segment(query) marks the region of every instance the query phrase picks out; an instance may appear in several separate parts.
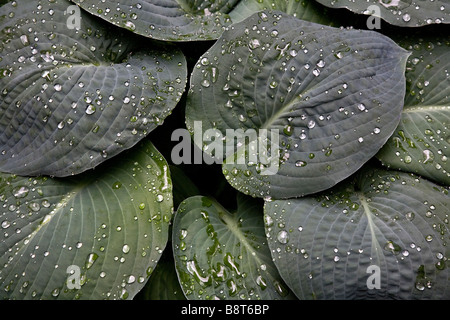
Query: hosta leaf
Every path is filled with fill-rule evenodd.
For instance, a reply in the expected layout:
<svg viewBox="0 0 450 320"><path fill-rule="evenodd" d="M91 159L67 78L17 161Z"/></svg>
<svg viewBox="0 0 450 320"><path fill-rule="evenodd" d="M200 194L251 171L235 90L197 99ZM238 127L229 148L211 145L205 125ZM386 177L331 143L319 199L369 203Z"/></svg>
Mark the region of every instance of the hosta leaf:
<svg viewBox="0 0 450 320"><path fill-rule="evenodd" d="M300 299L450 299L450 270L448 266L448 258L450 198L448 190L411 174L369 168L359 172L354 179L316 196L310 196L299 199L281 200L265 203L265 219L269 245L276 265L285 281Z"/></svg>
<svg viewBox="0 0 450 320"><path fill-rule="evenodd" d="M238 0L208 1L188 0L160 0L156 1L148 0L108 0L104 1L90 0L71 0L89 12L106 20L116 25L127 29L144 36L160 40L173 41L209 40L216 39L221 34L224 27L231 24L231 20L227 14Z"/></svg>
<svg viewBox="0 0 450 320"><path fill-rule="evenodd" d="M186 62L181 52L172 47L161 47L154 42L148 42L148 48L139 51L137 39L132 34L111 28L108 24L99 22L87 13L80 12L80 30L69 29L69 18L77 15L76 10L72 12L74 5L66 0L47 1L43 0L11 1L1 7L2 12L9 13L0 20L0 49L1 53L0 70L0 171L23 175L42 175L65 176L79 173L89 169L131 147L161 123L171 112L184 90L186 81Z"/></svg>
<svg viewBox="0 0 450 320"><path fill-rule="evenodd" d="M117 1L109 0L104 1L88 0L71 0L91 13L113 24L144 36L165 41L182 41L215 40L233 23L239 22L258 11L263 10L277 10L282 11L304 20L330 25L337 25L341 17L337 12L328 12L327 8L311 0L298 1L282 0L212 0L208 1L188 0L161 0L157 1L145 0L121 0Z"/></svg>
<svg viewBox="0 0 450 320"><path fill-rule="evenodd" d="M75 178L55 179L43 177L33 178L4 174L0 175L0 200L2 204L0 219L1 226L0 261L0 299L131 299L142 288L153 270L167 243L173 207L171 182L167 163L150 142L144 141L134 148L93 172L79 175Z"/></svg>
<svg viewBox="0 0 450 320"><path fill-rule="evenodd" d="M238 210L234 213L230 213L214 200L208 197L196 196L186 199L179 207L175 216L173 227L172 239L176 270L185 296L189 299L284 299L291 298L291 294L281 280L270 256L270 252L266 242L262 217L262 204L254 199L238 195Z"/></svg>
<svg viewBox="0 0 450 320"><path fill-rule="evenodd" d="M449 73L450 67L450 37L432 37L423 38L415 37L406 37L398 41L405 48L412 51L407 63L406 76L407 86L404 109L402 115L402 119L394 134L382 149L377 156L384 164L392 168L416 173L445 185L450 185L450 132L450 87L449 83L450 77Z"/></svg>
<svg viewBox="0 0 450 320"><path fill-rule="evenodd" d="M373 14L391 24L404 27L417 27L430 24L450 23L450 7L448 1L444 0L369 0L365 1L343 0L315 0L322 4L334 8L346 8L354 12L362 14Z"/></svg>
<svg viewBox="0 0 450 320"><path fill-rule="evenodd" d="M342 19L342 13L335 10L328 10L328 8L319 4L313 0L294 1L288 0L241 0L229 14L233 22L236 23L241 21L258 11L265 10L275 10L284 12L302 20L314 22L326 25L339 26L347 22Z"/></svg>
<svg viewBox="0 0 450 320"><path fill-rule="evenodd" d="M281 198L295 197L317 192L329 188L356 171L379 150L397 126L400 119L405 89L405 64L408 53L388 38L376 32L334 28L303 21L282 13L262 11L233 26L200 58L192 74L186 109L186 122L196 144L219 161L224 160L224 173L229 182L240 191L253 196ZM241 140L234 144L234 136L239 131L243 133L254 132L260 140L254 144ZM251 140L255 142L257 137L249 135ZM246 151L249 146L255 149Z"/></svg>

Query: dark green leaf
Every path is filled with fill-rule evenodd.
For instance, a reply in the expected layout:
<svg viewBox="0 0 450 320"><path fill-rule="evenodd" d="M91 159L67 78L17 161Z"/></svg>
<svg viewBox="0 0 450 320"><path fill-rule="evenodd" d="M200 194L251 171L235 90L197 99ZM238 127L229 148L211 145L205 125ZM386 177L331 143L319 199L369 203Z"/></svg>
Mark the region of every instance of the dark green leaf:
<svg viewBox="0 0 450 320"><path fill-rule="evenodd" d="M2 203L0 257L0 298L17 299L119 299L132 298L144 285L157 263L167 243L169 226L173 210L171 181L167 163L150 142L144 141L140 145L95 171L80 175L76 178L52 179L45 177L31 178L5 174L0 174L0 199Z"/></svg>
<svg viewBox="0 0 450 320"><path fill-rule="evenodd" d="M411 174L369 168L359 172L354 179L316 196L310 196L298 199L272 201L265 204L265 218L270 248L276 265L282 277L299 299L450 299L450 271L448 267L449 249L449 226L450 198L448 190Z"/></svg>
<svg viewBox="0 0 450 320"><path fill-rule="evenodd" d="M290 198L325 190L352 174L377 153L396 128L400 119L405 89L405 64L408 53L388 38L376 32L328 27L300 20L282 13L262 11L233 26L200 58L192 74L186 109L187 126L197 145L219 162L224 159L224 173L229 182L241 192L258 197ZM240 137L237 145L228 130L237 137L239 131L244 134L254 132L255 136L248 135L255 148L247 151L252 145Z"/></svg>
<svg viewBox="0 0 450 320"><path fill-rule="evenodd" d="M0 171L23 175L41 175L64 176L76 174L91 168L133 146L163 121L172 111L184 91L187 77L186 62L181 52L172 47L162 47L154 42L148 42L146 50L137 50L138 40L132 34L118 30L98 21L84 11L80 12L80 30L70 29L70 18L78 13L70 13L70 6L78 8L67 0L35 0L31 1L12 1L2 6L2 11L10 13L0 21L0 53Z"/></svg>
<svg viewBox="0 0 450 320"><path fill-rule="evenodd" d="M322 4L334 8L346 8L354 12L362 14L371 14L386 21L391 24L404 27L417 27L425 25L433 24L450 23L450 7L448 1L444 0L369 0L365 1L343 0L315 0Z"/></svg>
<svg viewBox="0 0 450 320"><path fill-rule="evenodd" d="M230 213L214 200L208 197L198 196L189 198L182 202L177 211L174 221L172 239L176 270L185 296L189 299L281 299L293 298L291 294L282 281L271 259L269 249L266 242L262 217L262 203L241 194L238 198L238 208L236 213Z"/></svg>
<svg viewBox="0 0 450 320"><path fill-rule="evenodd" d="M450 37L428 36L424 38L417 36L402 37L398 42L405 48L412 51L412 55L408 59L406 73L407 86L404 109L402 115L402 119L397 129L377 156L385 165L391 168L416 173L433 180L444 185L450 185L450 152L450 87L449 83L450 57Z"/></svg>
<svg viewBox="0 0 450 320"><path fill-rule="evenodd" d="M90 13L116 25L144 36L160 40L175 41L212 40L218 38L222 32L224 27L231 24L231 20L227 14L238 0L211 1L183 0L164 0L160 1L142 0L108 0L104 1L88 0L72 0Z"/></svg>

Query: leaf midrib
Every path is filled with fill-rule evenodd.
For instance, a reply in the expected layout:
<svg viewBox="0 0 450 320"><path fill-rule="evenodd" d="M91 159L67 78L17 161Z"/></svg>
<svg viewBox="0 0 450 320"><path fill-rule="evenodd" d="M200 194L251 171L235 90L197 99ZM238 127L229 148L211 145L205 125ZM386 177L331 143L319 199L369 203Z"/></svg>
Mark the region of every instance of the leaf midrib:
<svg viewBox="0 0 450 320"><path fill-rule="evenodd" d="M439 111L450 111L450 105L423 105L421 106L415 106L409 107L405 106L404 110L401 112L406 113L422 112Z"/></svg>
<svg viewBox="0 0 450 320"><path fill-rule="evenodd" d="M376 225L373 220L373 216L368 203L366 195L362 192L356 192L356 194L363 208L367 221L371 235L372 251L373 252L375 252L377 260L378 260L377 265L380 265L382 255L382 251L383 249L379 242L378 241L376 236L377 232L380 233L379 229Z"/></svg>

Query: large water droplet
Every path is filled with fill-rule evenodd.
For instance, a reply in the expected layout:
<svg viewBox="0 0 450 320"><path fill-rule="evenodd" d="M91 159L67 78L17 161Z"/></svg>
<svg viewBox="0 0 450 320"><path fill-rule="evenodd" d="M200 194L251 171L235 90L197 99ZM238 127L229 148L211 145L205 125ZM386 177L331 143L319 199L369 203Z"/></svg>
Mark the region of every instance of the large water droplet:
<svg viewBox="0 0 450 320"><path fill-rule="evenodd" d="M311 129L315 127L316 123L314 120L310 120L308 123L307 127L308 125L308 129L309 127Z"/></svg>
<svg viewBox="0 0 450 320"><path fill-rule="evenodd" d="M1 223L1 227L5 229L9 227L10 226L10 222L6 220Z"/></svg>
<svg viewBox="0 0 450 320"><path fill-rule="evenodd" d="M92 266L98 258L98 255L95 253L90 253L87 257L86 262L85 260L85 265L86 269L88 269L92 267Z"/></svg>
<svg viewBox="0 0 450 320"><path fill-rule="evenodd" d="M278 232L277 239L280 243L285 244L289 241L289 235L287 231L286 230L282 230Z"/></svg>
<svg viewBox="0 0 450 320"><path fill-rule="evenodd" d="M424 159L423 162L424 164L428 163L433 162L434 158L434 153L430 150L426 149L424 150L423 151L423 155Z"/></svg>
<svg viewBox="0 0 450 320"><path fill-rule="evenodd" d="M85 111L86 114L90 115L95 113L96 109L94 105L88 105L88 106Z"/></svg>
<svg viewBox="0 0 450 320"><path fill-rule="evenodd" d="M29 191L29 189L27 187L23 186L16 188L13 191L13 193L14 197L19 198L23 198L27 196Z"/></svg>
<svg viewBox="0 0 450 320"><path fill-rule="evenodd" d="M257 48L261 46L261 44L259 40L255 38L255 39L250 40L249 44L248 45L249 48L252 49L252 50Z"/></svg>

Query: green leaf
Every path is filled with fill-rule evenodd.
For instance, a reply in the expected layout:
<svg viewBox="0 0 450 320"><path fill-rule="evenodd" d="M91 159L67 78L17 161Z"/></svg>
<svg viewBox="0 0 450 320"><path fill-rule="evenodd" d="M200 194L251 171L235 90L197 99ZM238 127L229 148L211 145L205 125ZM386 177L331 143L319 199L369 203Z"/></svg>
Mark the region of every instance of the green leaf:
<svg viewBox="0 0 450 320"><path fill-rule="evenodd" d="M332 8L346 8L356 13L363 14L371 14L382 19L391 24L404 27L417 27L431 24L450 23L449 4L446 0L430 0L426 1L420 0L369 0L365 1L343 0L315 0L322 4Z"/></svg>
<svg viewBox="0 0 450 320"><path fill-rule="evenodd" d="M259 11L266 10L275 10L284 12L302 20L333 26L340 26L346 24L344 20L341 12L334 10L329 10L326 7L319 4L313 0L293 1L289 0L241 0L229 14L233 22L236 23L241 21Z"/></svg>
<svg viewBox="0 0 450 320"><path fill-rule="evenodd" d="M272 261L265 237L262 216L262 204L255 199L244 197L241 193L238 197L238 208L236 213L230 213L214 200L208 197L196 196L189 198L182 202L175 216L173 227L172 239L176 270L185 296L189 299L282 299L293 298L281 279Z"/></svg>
<svg viewBox="0 0 450 320"><path fill-rule="evenodd" d="M72 0L90 13L118 26L129 30L141 35L160 40L175 41L213 40L218 38L222 32L223 28L231 24L231 20L227 14L238 0L211 1L185 0L164 0L160 1L142 0L108 0L104 1L88 0Z"/></svg>
<svg viewBox="0 0 450 320"><path fill-rule="evenodd" d="M224 160L223 171L230 184L243 193L259 197L287 198L300 196L325 190L351 175L377 153L396 128L400 119L405 89L405 64L408 53L388 38L376 32L328 27L300 20L282 13L262 11L233 26L200 58L191 76L191 86L187 96L186 122L196 144L220 163ZM250 140L249 144L244 140L245 134ZM234 136L238 136L238 143L234 143Z"/></svg>
<svg viewBox="0 0 450 320"><path fill-rule="evenodd" d="M448 190L411 174L367 168L359 172L355 178L321 194L298 199L280 200L265 203L265 218L269 244L276 265L282 277L300 299L450 299L450 271L448 267L449 249L449 221L450 199Z"/></svg>
<svg viewBox="0 0 450 320"><path fill-rule="evenodd" d="M383 164L391 168L416 173L445 185L450 185L450 160L448 160L450 147L450 88L449 84L450 56L450 38L437 36L421 38L417 36L400 38L398 42L403 47L413 52L407 63L406 75L407 87L404 108L401 122L393 135L377 155Z"/></svg>
<svg viewBox="0 0 450 320"><path fill-rule="evenodd" d="M215 40L233 23L239 22L258 11L265 10L275 10L282 11L304 20L330 25L340 25L339 21L344 22L341 12L334 12L312 0L297 1L283 0L213 0L207 1L189 0L166 0L162 1L138 0L121 0L117 1L109 0L104 1L86 0L71 0L91 13L115 25L147 37L165 41L192 41Z"/></svg>
<svg viewBox="0 0 450 320"><path fill-rule="evenodd" d="M93 172L85 173L74 178L54 179L43 177L33 178L4 174L0 174L0 199L3 209L0 218L1 227L0 260L0 299L131 299L144 285L157 263L168 241L169 223L172 217L172 186L167 163L149 141L143 141L136 147Z"/></svg>
<svg viewBox="0 0 450 320"><path fill-rule="evenodd" d="M155 42L148 42L145 51L137 49L142 40L127 32L116 29L105 23L101 23L85 12L79 12L81 30L69 29L71 17L78 15L69 6L76 7L66 0L44 1L12 1L2 6L2 11L10 13L0 20L0 51L2 55L0 63L0 171L23 175L49 175L61 177L76 174L91 168L133 146L161 123L172 111L184 91L187 78L187 70L185 58L179 50L170 46L163 47Z"/></svg>

